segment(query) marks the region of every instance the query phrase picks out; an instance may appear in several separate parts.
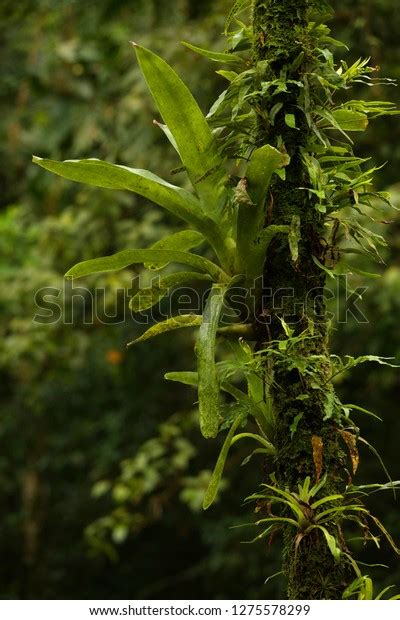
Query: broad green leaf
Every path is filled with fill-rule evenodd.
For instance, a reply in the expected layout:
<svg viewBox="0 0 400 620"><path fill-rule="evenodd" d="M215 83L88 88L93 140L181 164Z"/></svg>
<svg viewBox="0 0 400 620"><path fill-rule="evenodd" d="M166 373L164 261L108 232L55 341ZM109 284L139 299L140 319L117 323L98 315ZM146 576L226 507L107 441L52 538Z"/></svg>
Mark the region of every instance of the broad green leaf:
<svg viewBox="0 0 400 620"><path fill-rule="evenodd" d="M187 230L183 230L163 238L152 245L150 249L167 250L188 251L202 244L205 240L203 235L197 231ZM146 263L145 266L148 269L159 269L166 266L169 261L168 261L163 265L150 263Z"/></svg>
<svg viewBox="0 0 400 620"><path fill-rule="evenodd" d="M364 131L367 129L369 121L367 115L363 113L352 110L346 109L333 110L332 115L337 123L343 131Z"/></svg>
<svg viewBox="0 0 400 620"><path fill-rule="evenodd" d="M215 467L203 501L203 509L206 510L211 506L214 501L218 491L222 476L226 460L231 444L235 432L245 419L247 414L242 414L237 417L233 423L226 437Z"/></svg>
<svg viewBox="0 0 400 620"><path fill-rule="evenodd" d="M294 129L298 129L296 125L296 119L294 114L288 113L289 114L285 114L285 124L289 127Z"/></svg>
<svg viewBox="0 0 400 620"><path fill-rule="evenodd" d="M157 55L141 46L134 44L137 57L143 74L163 119L175 139L179 153L193 186L201 199L205 213L217 219L221 208L220 201L220 194L226 179L226 175L222 158L218 150L215 139L197 103L187 87L169 65Z"/></svg>
<svg viewBox="0 0 400 620"><path fill-rule="evenodd" d="M297 430L299 423L303 417L304 416L304 412L299 412L294 418L292 423L289 428L291 434L291 438L292 440Z"/></svg>
<svg viewBox="0 0 400 620"><path fill-rule="evenodd" d="M224 64L229 64L243 66L244 62L243 59L236 55L231 53L227 53L215 52L198 47L182 40L182 44L189 49L213 61Z"/></svg>
<svg viewBox="0 0 400 620"><path fill-rule="evenodd" d="M171 288L185 282L198 280L211 282L212 280L210 275L198 272L188 272L181 271L167 275L163 277L157 277L151 287L141 288L130 301L129 306L133 312L138 312L146 310L152 307L168 294Z"/></svg>
<svg viewBox="0 0 400 620"><path fill-rule="evenodd" d="M253 152L246 171L246 177L248 184L248 192L253 202L259 207L259 211L261 211L266 201L268 189L271 182L272 176L275 170L287 166L290 160L287 154L282 153L270 145L264 145ZM261 219L261 213L259 215Z"/></svg>
<svg viewBox="0 0 400 620"><path fill-rule="evenodd" d="M315 109L316 114L322 119L323 119L322 124L320 120L318 123L319 126L325 127L328 129L334 129L340 132L352 143L352 141L350 138L333 115L333 113L327 109L323 107L318 107L318 105ZM322 142L326 145L321 136L316 128L316 125L314 125L316 131L320 138Z"/></svg>
<svg viewBox="0 0 400 620"><path fill-rule="evenodd" d="M198 388L200 426L202 433L205 438L211 438L215 437L218 431L219 423L219 385L215 360L216 336L220 317L224 302L224 297L228 286L213 285L208 298L206 304L203 314L203 321L199 331L196 347L199 383Z"/></svg>
<svg viewBox="0 0 400 620"><path fill-rule="evenodd" d="M150 200L169 211L198 230L207 238L218 254L218 250L223 244L223 239L217 225L211 218L204 214L202 207L198 199L191 193L164 180L148 171L113 164L96 159L56 161L33 157L33 161L42 167L62 177L75 181L109 189L126 190L132 191Z"/></svg>
<svg viewBox="0 0 400 620"><path fill-rule="evenodd" d="M253 152L246 171L247 189L250 199L248 203L240 203L238 210L237 236L238 270L244 273L246 269L250 277L257 277L262 268L265 255L265 246L261 248L257 241L263 229L265 218L265 204L269 197L268 191L274 171L288 164L288 156L283 154L270 145L265 145Z"/></svg>
<svg viewBox="0 0 400 620"><path fill-rule="evenodd" d="M215 72L217 73L217 74L222 76L223 77L228 81L231 82L237 78L240 74L235 71L221 70L219 70ZM226 92L225 90L223 94L226 94L227 90Z"/></svg>
<svg viewBox="0 0 400 620"><path fill-rule="evenodd" d="M169 250L135 249L128 249L109 256L88 260L77 264L66 273L65 277L70 279L87 276L96 273L115 271L119 270L134 264L143 264L148 262L157 263L163 265L167 262L185 264L198 269L210 275L213 280L222 281L229 281L228 276L216 265L207 259L192 253Z"/></svg>
<svg viewBox="0 0 400 620"><path fill-rule="evenodd" d="M149 328L144 334L127 345L129 347L140 342L144 341L164 333L185 327L197 327L201 325L202 319L201 315L189 314L187 315L179 315L156 324Z"/></svg>
<svg viewBox="0 0 400 620"><path fill-rule="evenodd" d="M169 289L165 287L160 286L160 281L151 287L147 287L139 290L129 301L129 308L134 312L141 312L149 309L159 302L168 295Z"/></svg>
<svg viewBox="0 0 400 620"><path fill-rule="evenodd" d="M32 161L47 170L67 179L103 188L132 191L148 199L169 211L181 219L207 234L207 218L205 218L198 200L193 194L169 183L148 171L109 163L98 159L55 161L34 156Z"/></svg>

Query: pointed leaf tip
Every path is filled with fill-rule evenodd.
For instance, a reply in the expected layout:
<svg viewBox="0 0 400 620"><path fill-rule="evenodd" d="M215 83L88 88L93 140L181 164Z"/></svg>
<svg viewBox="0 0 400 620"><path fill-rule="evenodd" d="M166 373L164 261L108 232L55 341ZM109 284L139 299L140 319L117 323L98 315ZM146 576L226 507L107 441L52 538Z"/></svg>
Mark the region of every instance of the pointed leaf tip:
<svg viewBox="0 0 400 620"><path fill-rule="evenodd" d="M47 170L67 179L107 189L128 190L143 196L168 210L198 229L208 229L201 206L197 198L191 193L167 182L148 171L110 163L96 159L78 160L69 160L61 162L41 158L34 156L34 162Z"/></svg>
<svg viewBox="0 0 400 620"><path fill-rule="evenodd" d="M221 209L220 197L224 184L227 179L222 157L218 149L215 137L191 92L174 70L158 55L142 46L136 46L136 54L141 70L167 129L167 133L173 137L173 141L169 138L176 147L196 193L202 201L204 212L213 218L219 217Z"/></svg>

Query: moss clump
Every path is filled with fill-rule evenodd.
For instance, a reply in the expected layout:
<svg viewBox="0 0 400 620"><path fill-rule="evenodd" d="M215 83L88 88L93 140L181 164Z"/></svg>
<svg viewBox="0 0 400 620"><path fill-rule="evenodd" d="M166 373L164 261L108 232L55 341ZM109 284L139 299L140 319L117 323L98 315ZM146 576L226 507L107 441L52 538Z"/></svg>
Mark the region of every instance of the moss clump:
<svg viewBox="0 0 400 620"><path fill-rule="evenodd" d="M255 0L253 6L254 53L256 60L268 60L272 71L278 72L281 67L293 61L299 53L299 40L304 34L304 29L307 23L307 12L309 5L308 0Z"/></svg>

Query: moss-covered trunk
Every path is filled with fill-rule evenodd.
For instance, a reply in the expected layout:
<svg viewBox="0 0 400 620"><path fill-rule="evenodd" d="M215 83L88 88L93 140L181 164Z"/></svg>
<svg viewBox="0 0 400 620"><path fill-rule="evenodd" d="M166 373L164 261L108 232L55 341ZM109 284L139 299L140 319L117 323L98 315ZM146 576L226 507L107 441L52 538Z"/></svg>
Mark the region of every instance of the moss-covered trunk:
<svg viewBox="0 0 400 620"><path fill-rule="evenodd" d="M298 364L291 367L280 364L272 369L274 380L271 394L277 418L276 437L277 454L276 469L278 482L292 491L309 475L314 482L327 473L326 494L342 492L347 477L345 459L340 444L340 436L331 414L336 405L333 388L330 382L331 366L328 351L328 324L323 296L325 276L312 257L323 259L323 215L316 210L313 194L303 189L311 184L301 154L308 141L310 131L304 114L298 104L302 94L303 75L307 67L307 40L308 0L254 0L253 15L254 37L254 60L266 74L263 79L272 80L284 77L288 90L273 98L276 113L274 123L270 122L270 100L261 101L258 138L259 144L268 143L287 151L291 159L284 180L276 177L267 200L266 224L287 224L292 226L294 237L296 225L300 222L300 240L298 244L298 259L286 235L278 235L269 247L264 275L264 297L258 320L260 346L283 337L282 317L297 335L308 328L312 336L298 344ZM289 528L284 533L284 572L288 581L288 598L296 599L341 598L343 591L353 578L346 558L335 562L320 531L316 530L303 538L295 551L295 530ZM312 366L314 372L309 375L306 370Z"/></svg>

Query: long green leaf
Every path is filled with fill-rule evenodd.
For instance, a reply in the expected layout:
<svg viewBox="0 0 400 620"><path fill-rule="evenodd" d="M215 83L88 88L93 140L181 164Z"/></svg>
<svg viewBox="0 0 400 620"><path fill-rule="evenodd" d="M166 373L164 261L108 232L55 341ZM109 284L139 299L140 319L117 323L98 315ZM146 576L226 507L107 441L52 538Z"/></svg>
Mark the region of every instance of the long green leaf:
<svg viewBox="0 0 400 620"><path fill-rule="evenodd" d="M205 212L216 220L221 210L220 195L227 179L222 158L218 150L215 139L198 105L190 91L171 67L161 58L149 50L134 43L136 53L142 72L163 119L175 139L180 156L194 188L201 199Z"/></svg>
<svg viewBox="0 0 400 620"><path fill-rule="evenodd" d="M242 415L239 415L233 423L226 437L215 467L203 501L203 509L206 510L211 506L214 501L218 491L228 453L231 445L232 439L237 429L246 417L247 413Z"/></svg>
<svg viewBox="0 0 400 620"><path fill-rule="evenodd" d="M115 271L119 270L134 264L142 264L148 262L155 264L163 265L167 263L177 263L189 265L209 274L214 280L227 281L228 277L219 267L207 259L191 253L169 250L135 249L128 249L109 256L93 259L78 263L67 272L65 277L70 279L87 276L96 273Z"/></svg>
<svg viewBox="0 0 400 620"><path fill-rule="evenodd" d="M264 483L261 485L266 488L274 494L280 495L284 497L287 500L292 503L295 503L296 501L292 494L278 487Z"/></svg>
<svg viewBox="0 0 400 620"><path fill-rule="evenodd" d="M330 551L336 562L337 561L338 561L341 555L341 551L334 536L330 534L326 528L322 526L317 526L318 530L319 528L323 533Z"/></svg>
<svg viewBox="0 0 400 620"><path fill-rule="evenodd" d="M148 309L152 307L162 299L169 294L170 289L185 282L192 281L213 281L210 275L198 272L192 272L178 271L178 272L161 277L157 277L151 287L141 288L130 301L129 304L130 309L134 312L140 312Z"/></svg>
<svg viewBox="0 0 400 620"><path fill-rule="evenodd" d="M196 345L196 352L198 364L198 372L199 382L198 389L200 422L200 426L202 433L205 438L210 438L215 437L218 431L219 421L219 385L215 360L216 336L220 317L224 302L224 297L228 286L213 285L208 298L206 304L203 314L203 321L199 331L198 339Z"/></svg>
<svg viewBox="0 0 400 620"><path fill-rule="evenodd" d="M330 515L334 515L335 516L340 513L344 513L349 511L368 513L367 509L361 506L354 504L356 505L350 505L340 506L333 508L328 509L321 512L317 515L316 519L318 522L322 520L326 521L326 517Z"/></svg>
<svg viewBox="0 0 400 620"><path fill-rule="evenodd" d="M268 453L272 455L276 453L275 448L272 443L260 435L252 433L241 433L234 436L232 440L232 444L233 444L242 439L248 438L258 442L265 448Z"/></svg>
<svg viewBox="0 0 400 620"><path fill-rule="evenodd" d="M337 109L332 112L333 117L343 131L364 131L367 129L369 121L367 115L363 113L352 110L346 109Z"/></svg>
<svg viewBox="0 0 400 620"><path fill-rule="evenodd" d="M263 229L265 220L265 203L268 197L268 191L274 171L288 163L288 157L269 145L265 145L254 151L251 158L246 171L247 189L250 201L240 203L238 211L237 238L237 247L239 267L239 271L248 273L250 277L257 277L261 271L263 261L265 257L265 245L261 246L259 242L259 237Z"/></svg>
<svg viewBox="0 0 400 620"><path fill-rule="evenodd" d="M140 342L144 341L164 333L185 327L197 327L201 325L202 319L201 315L189 314L187 315L179 315L168 319L162 322L156 324L149 328L143 335L126 345L129 347Z"/></svg>
<svg viewBox="0 0 400 620"><path fill-rule="evenodd" d="M384 535L394 551L395 551L397 555L400 555L400 550L399 548L396 544L392 537L378 518L371 514L369 514L369 516L374 522L380 530Z"/></svg>
<svg viewBox="0 0 400 620"><path fill-rule="evenodd" d="M70 180L103 188L132 191L148 199L171 212L178 217L194 226L203 232L206 221L202 212L201 205L195 196L189 192L167 182L148 171L109 163L98 159L56 161L33 156L33 162L53 173Z"/></svg>
<svg viewBox="0 0 400 620"><path fill-rule="evenodd" d="M287 155L282 153L270 145L264 145L253 152L246 171L246 176L248 183L248 192L252 200L258 207L258 216L260 220L264 214L263 208L267 198L267 194L271 181L273 173L278 169L287 165L290 161Z"/></svg>
<svg viewBox="0 0 400 620"><path fill-rule="evenodd" d="M319 507L325 503L332 502L344 498L344 496L340 494L334 494L336 495L332 495L326 496L317 501L312 504L311 503L311 508L314 510Z"/></svg>
<svg viewBox="0 0 400 620"><path fill-rule="evenodd" d="M257 403L249 396L225 380L220 382L220 390L229 394L235 398L247 411L249 415L253 415L261 427L263 426L263 413L260 409L259 403ZM198 374L197 372L183 372L176 372L168 373L163 377L167 380L174 381L197 388L199 383ZM268 453L273 454L275 450L274 446L266 439L264 446L266 449L268 444ZM217 333L221 332L219 329Z"/></svg>
<svg viewBox="0 0 400 620"><path fill-rule="evenodd" d="M381 600L386 593L395 587L394 585L390 585L383 589L375 598L375 600ZM392 597L392 598L388 600L393 600L397 597ZM398 597L400 596L398 595L397 595Z"/></svg>
<svg viewBox="0 0 400 620"><path fill-rule="evenodd" d="M166 250L188 251L202 244L205 240L203 235L197 231L189 230L183 230L165 237L154 243L149 249ZM153 265L153 263L146 263L145 267L149 269L159 269L166 266L168 264L168 260L164 265L160 266L160 264Z"/></svg>
<svg viewBox="0 0 400 620"><path fill-rule="evenodd" d="M198 373L190 371L178 371L176 372L170 372L165 374L164 377L165 379L170 381L177 382L194 387L198 387Z"/></svg>
<svg viewBox="0 0 400 620"><path fill-rule="evenodd" d="M363 437L359 436L358 439L359 442L362 443L368 447L371 452L375 455L379 462L392 487L392 491L395 499L396 497L396 490L393 481L389 472L380 454L376 448L366 440Z"/></svg>
<svg viewBox="0 0 400 620"><path fill-rule="evenodd" d="M237 55L232 53L226 53L216 52L198 47L182 40L182 44L189 49L211 60L222 64L226 64L242 66L244 65L244 60Z"/></svg>
<svg viewBox="0 0 400 620"><path fill-rule="evenodd" d="M268 517L258 521L254 524L259 525L260 525L264 523L274 522L281 523L279 522L288 523L296 527L297 529L300 525L293 519L285 517Z"/></svg>

